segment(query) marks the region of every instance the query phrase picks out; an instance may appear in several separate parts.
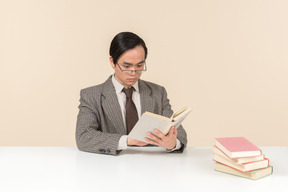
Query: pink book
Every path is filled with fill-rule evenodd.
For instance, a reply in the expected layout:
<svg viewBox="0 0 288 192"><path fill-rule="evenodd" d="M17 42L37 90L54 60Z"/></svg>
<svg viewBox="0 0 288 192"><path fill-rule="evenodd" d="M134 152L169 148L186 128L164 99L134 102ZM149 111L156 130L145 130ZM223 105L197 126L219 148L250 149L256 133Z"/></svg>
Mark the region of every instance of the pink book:
<svg viewBox="0 0 288 192"><path fill-rule="evenodd" d="M247 157L260 156L262 153L262 151L255 145L244 137L227 137L223 138L216 138L216 142L215 145L229 157L232 158Z"/></svg>

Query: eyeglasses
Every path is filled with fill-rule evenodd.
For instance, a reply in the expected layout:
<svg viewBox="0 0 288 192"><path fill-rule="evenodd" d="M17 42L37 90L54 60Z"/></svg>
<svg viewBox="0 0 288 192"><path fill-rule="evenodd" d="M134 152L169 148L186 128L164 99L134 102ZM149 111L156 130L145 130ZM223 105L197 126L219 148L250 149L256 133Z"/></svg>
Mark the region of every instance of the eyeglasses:
<svg viewBox="0 0 288 192"><path fill-rule="evenodd" d="M119 68L123 73L130 74L134 72L138 74L142 74L143 72L147 71L146 62L142 63L144 64L144 69L138 70L122 70L122 69L118 63L115 64L117 64ZM139 67L139 68L143 68L141 67L143 66ZM128 69L130 67L129 65Z"/></svg>

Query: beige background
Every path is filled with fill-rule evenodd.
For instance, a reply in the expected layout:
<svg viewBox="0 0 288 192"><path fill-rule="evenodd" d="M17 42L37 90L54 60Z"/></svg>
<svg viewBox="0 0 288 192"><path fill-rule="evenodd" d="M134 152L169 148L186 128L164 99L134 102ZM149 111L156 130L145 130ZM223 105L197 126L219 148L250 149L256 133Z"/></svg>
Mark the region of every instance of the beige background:
<svg viewBox="0 0 288 192"><path fill-rule="evenodd" d="M149 50L147 62L148 70L142 77L147 80L166 86L174 111L187 104L195 109L183 125L187 132L190 146L208 146L213 144L215 137L234 136L245 136L258 145L288 145L288 121L288 24L288 1L284 0L180 0L176 1L162 0L135 1L123 0L119 1L65 0L0 0L0 145L75 145L74 134L78 109L80 89L104 82L113 71L109 64L108 51L110 42L117 33L123 31L132 31L138 34L145 40Z"/></svg>

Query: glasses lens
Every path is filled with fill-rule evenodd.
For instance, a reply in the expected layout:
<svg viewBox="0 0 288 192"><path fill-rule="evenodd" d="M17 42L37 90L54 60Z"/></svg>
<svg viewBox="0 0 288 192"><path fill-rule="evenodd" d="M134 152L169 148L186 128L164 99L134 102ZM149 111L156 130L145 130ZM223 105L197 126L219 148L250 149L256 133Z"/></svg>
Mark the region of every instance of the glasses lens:
<svg viewBox="0 0 288 192"><path fill-rule="evenodd" d="M123 70L124 73L129 74L133 73L134 72L138 74L141 74L145 71L139 70Z"/></svg>
<svg viewBox="0 0 288 192"><path fill-rule="evenodd" d="M145 63L143 66L137 68L141 68L141 70L137 69L139 70L123 70L118 63L117 64L122 72L128 74L130 74L134 72L138 74L141 74L147 70L146 65Z"/></svg>

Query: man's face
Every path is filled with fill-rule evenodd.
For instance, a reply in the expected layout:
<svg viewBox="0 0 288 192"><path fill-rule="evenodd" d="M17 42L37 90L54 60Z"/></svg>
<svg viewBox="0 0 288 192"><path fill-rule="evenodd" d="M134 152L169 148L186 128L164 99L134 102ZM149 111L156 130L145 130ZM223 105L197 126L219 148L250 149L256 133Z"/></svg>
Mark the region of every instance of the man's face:
<svg viewBox="0 0 288 192"><path fill-rule="evenodd" d="M136 83L141 76L141 74L139 74L134 71L131 73L124 72L121 70L142 70L144 69L145 61L145 52L143 47L141 46L136 46L135 48L128 50L121 55L118 60L114 65L113 60L113 59L114 58L110 57L110 62L111 66L115 69L115 79L127 88Z"/></svg>

